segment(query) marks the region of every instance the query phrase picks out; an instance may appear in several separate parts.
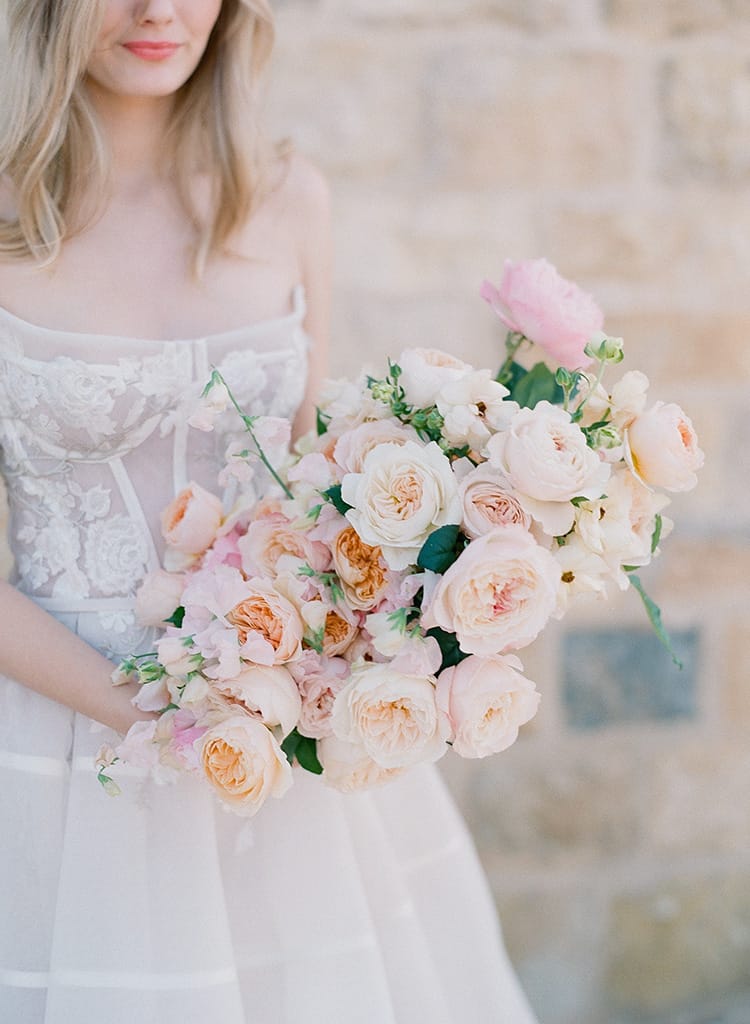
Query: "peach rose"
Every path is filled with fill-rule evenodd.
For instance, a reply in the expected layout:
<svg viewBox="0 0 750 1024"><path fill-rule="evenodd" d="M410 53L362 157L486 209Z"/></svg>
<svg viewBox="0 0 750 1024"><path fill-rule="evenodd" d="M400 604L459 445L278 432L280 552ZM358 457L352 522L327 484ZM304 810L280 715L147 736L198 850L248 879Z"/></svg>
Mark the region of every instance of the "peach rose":
<svg viewBox="0 0 750 1024"><path fill-rule="evenodd" d="M160 569L147 574L138 588L135 600L135 617L142 626L164 626L166 620L171 617L180 604L185 583L185 575L181 573L170 573Z"/></svg>
<svg viewBox="0 0 750 1024"><path fill-rule="evenodd" d="M459 486L459 494L463 509L463 530L470 538L475 539L502 525L517 524L528 530L531 526L531 516L525 512L508 481L486 464L477 467L464 477Z"/></svg>
<svg viewBox="0 0 750 1024"><path fill-rule="evenodd" d="M353 666L350 682L336 695L332 717L333 730L337 738L363 746L367 755L383 768L404 767L427 761L435 761L445 753L450 728L447 718L436 706L434 677L421 677L395 671L390 664L365 664Z"/></svg>
<svg viewBox="0 0 750 1024"><path fill-rule="evenodd" d="M352 608L360 610L369 610L379 602L388 584L387 570L382 560L382 553L380 547L367 544L360 538L353 526L346 526L337 536L332 547L333 566L341 582L348 603Z"/></svg>
<svg viewBox="0 0 750 1024"><path fill-rule="evenodd" d="M434 441L424 446L408 440L405 444L384 443L371 450L365 459L362 474L345 474L342 483L342 498L351 507L345 514L363 541L373 546L380 546L387 565L393 569L403 569L415 561L425 540L439 526L460 522L461 517L456 480L449 460Z"/></svg>
<svg viewBox="0 0 750 1024"><path fill-rule="evenodd" d="M697 483L696 471L704 465L704 454L699 447L696 433L690 420L679 406L673 403L658 402L632 422L626 433L626 458L634 473L647 484L675 492L691 490Z"/></svg>
<svg viewBox="0 0 750 1024"><path fill-rule="evenodd" d="M516 524L498 528L472 542L440 579L428 607L423 611L422 624L426 628L438 627L456 634L462 651L470 654L491 655L521 648L532 642L541 631L555 609L559 569L552 555L538 544L526 530Z"/></svg>
<svg viewBox="0 0 750 1024"><path fill-rule="evenodd" d="M238 706L258 718L269 728L280 726L282 736L287 736L296 725L301 709L301 699L295 680L287 669L281 666L268 666L252 665L244 668L238 676L232 679L216 680L213 684L213 690L222 696L222 702Z"/></svg>
<svg viewBox="0 0 750 1024"><path fill-rule="evenodd" d="M453 729L453 750L464 758L481 758L505 750L515 742L520 726L529 721L536 713L540 699L533 683L521 675L522 664L513 656L492 655L487 657L470 656L455 666L445 669L438 678L437 691L438 704L449 718Z"/></svg>
<svg viewBox="0 0 750 1024"><path fill-rule="evenodd" d="M347 649L356 637L358 632L357 624L348 620L334 609L329 609L326 613L323 625L323 653L330 657L341 654Z"/></svg>
<svg viewBox="0 0 750 1024"><path fill-rule="evenodd" d="M248 593L225 616L227 622L235 627L242 656L246 659L266 665L287 663L300 655L303 632L303 623L295 607L275 590L270 582L261 578L253 578L247 582Z"/></svg>
<svg viewBox="0 0 750 1024"><path fill-rule="evenodd" d="M590 296L573 283L561 277L554 266L545 259L533 259L516 262L506 260L499 289L487 281L483 282L480 293L510 330L521 334L544 349L551 359L570 370L587 367L591 361L584 353L585 346L595 333L601 331L604 317L601 310Z"/></svg>
<svg viewBox="0 0 750 1024"><path fill-rule="evenodd" d="M310 540L301 530L295 528L284 517L275 516L267 519L257 519L249 524L244 536L239 540L237 545L242 557L242 569L248 575L261 575L274 576L279 559L283 556L288 555L308 564L317 571L326 571L330 558L324 544Z"/></svg>
<svg viewBox="0 0 750 1024"><path fill-rule="evenodd" d="M221 500L192 481L186 488L182 490L164 510L161 515L161 524L162 534L167 544L177 551L187 555L196 556L206 550L215 539L223 518L223 509Z"/></svg>
<svg viewBox="0 0 750 1024"><path fill-rule="evenodd" d="M401 768L384 768L373 760L367 753L363 746L342 740L334 735L328 735L318 740L317 753L324 770L322 778L325 783L338 791L348 793L376 787L390 781L405 770Z"/></svg>
<svg viewBox="0 0 750 1024"><path fill-rule="evenodd" d="M236 813L246 816L255 815L268 797L282 797L292 785L292 772L290 764L271 731L256 718L243 714L236 714L214 726L204 735L201 747L201 763L204 775L217 792L223 803Z"/></svg>

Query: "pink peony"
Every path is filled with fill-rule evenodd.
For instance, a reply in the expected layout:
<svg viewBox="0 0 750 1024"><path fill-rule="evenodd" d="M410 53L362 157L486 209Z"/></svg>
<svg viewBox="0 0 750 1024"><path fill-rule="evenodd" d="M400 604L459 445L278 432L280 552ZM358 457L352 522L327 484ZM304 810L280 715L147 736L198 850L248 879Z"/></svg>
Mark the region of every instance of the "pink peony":
<svg viewBox="0 0 750 1024"><path fill-rule="evenodd" d="M483 282L480 293L510 330L521 334L544 349L548 356L562 366L572 370L588 366L591 361L584 353L584 349L594 333L602 329L603 314L593 299L576 285L560 276L554 266L543 258L516 262L506 261L499 289L487 281Z"/></svg>

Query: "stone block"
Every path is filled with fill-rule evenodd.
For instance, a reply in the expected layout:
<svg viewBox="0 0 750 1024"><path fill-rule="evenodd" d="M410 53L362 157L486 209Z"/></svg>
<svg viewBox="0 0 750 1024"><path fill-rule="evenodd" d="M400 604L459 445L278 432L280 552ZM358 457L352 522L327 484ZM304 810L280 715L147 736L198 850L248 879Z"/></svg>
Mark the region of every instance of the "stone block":
<svg viewBox="0 0 750 1024"><path fill-rule="evenodd" d="M642 37L662 37L677 36L717 29L732 29L737 23L750 15L744 4L736 4L729 0L660 0L656 3L651 0L604 0L603 8L608 24L617 29L622 29Z"/></svg>
<svg viewBox="0 0 750 1024"><path fill-rule="evenodd" d="M410 149L421 128L419 99L420 59L415 47L392 37L379 45L364 35L312 33L303 20L288 18L280 29L269 87L267 116L275 135L291 135L299 149L320 165L328 174L361 177L382 186L385 176L403 176L411 166Z"/></svg>
<svg viewBox="0 0 750 1024"><path fill-rule="evenodd" d="M750 616L742 606L745 602L738 602L740 606L727 624L725 641L726 657L726 676L724 683L722 706L725 728L737 730L746 736L750 727Z"/></svg>
<svg viewBox="0 0 750 1024"><path fill-rule="evenodd" d="M456 767L456 790L486 866L500 878L506 872L553 871L568 867L578 867L630 855L639 847L644 809L646 805L645 778L636 746L626 743L582 749L546 740L537 743L536 738L528 744L519 744L497 756L477 762L467 761Z"/></svg>
<svg viewBox="0 0 750 1024"><path fill-rule="evenodd" d="M577 731L638 722L665 722L694 718L697 713L697 676L698 634L697 629L674 631L672 637L674 647L685 664L682 672L677 669L655 635L645 629L617 629L619 630L570 631L565 635L562 646L563 666L563 698L567 724Z"/></svg>
<svg viewBox="0 0 750 1024"><path fill-rule="evenodd" d="M602 950L606 942L606 921L602 898L597 887L592 885L562 885L556 890L541 888L512 895L508 894L502 873L491 879L494 885L506 946L538 1019L546 1024L582 1024L590 1018L591 1007L596 1004Z"/></svg>
<svg viewBox="0 0 750 1024"><path fill-rule="evenodd" d="M433 58L423 82L424 99L425 181L431 186L493 189L548 186L560 189L626 182L632 173L635 157L635 114L632 104L632 69L619 57L588 52L546 53L519 53L479 39L471 44L450 45Z"/></svg>
<svg viewBox="0 0 750 1024"><path fill-rule="evenodd" d="M750 874L739 872L678 878L652 888L623 894L614 901L612 909L606 988L613 1011L628 1011L634 1020L650 1019L649 1014L669 1013L666 1019L675 1021L677 1012L686 1011L713 995L725 996L733 991L750 989Z"/></svg>
<svg viewBox="0 0 750 1024"><path fill-rule="evenodd" d="M709 731L697 741L664 746L652 761L650 770L651 776L649 820L646 829L646 842L662 855L695 856L699 854L731 855L735 851L750 849L750 817L747 810L747 789L750 776L750 751L744 737L730 742L725 734L720 743Z"/></svg>
<svg viewBox="0 0 750 1024"><path fill-rule="evenodd" d="M487 20L518 29L530 31L552 31L570 23L573 5L569 0L527 0L523 4L513 0L333 0L329 10L373 22L387 21L410 25L451 25Z"/></svg>
<svg viewBox="0 0 750 1024"><path fill-rule="evenodd" d="M746 182L750 176L750 64L745 53L716 50L703 53L698 61L693 54L669 59L663 68L661 86L662 122L661 145L661 163L664 175L670 181L681 181L691 177L720 183L735 184Z"/></svg>

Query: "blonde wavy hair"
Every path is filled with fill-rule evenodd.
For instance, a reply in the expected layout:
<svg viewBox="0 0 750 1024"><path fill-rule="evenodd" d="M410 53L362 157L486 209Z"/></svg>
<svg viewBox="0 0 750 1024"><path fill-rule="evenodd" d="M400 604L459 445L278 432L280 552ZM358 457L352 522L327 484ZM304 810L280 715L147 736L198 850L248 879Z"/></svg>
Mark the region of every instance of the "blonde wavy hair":
<svg viewBox="0 0 750 1024"><path fill-rule="evenodd" d="M44 267L55 262L64 241L93 221L98 210L84 213L85 200L106 195L110 156L84 85L85 74L96 40L106 0L6 0L7 38L0 119L0 173L12 186L16 218L0 220L0 259L35 259ZM172 176L180 200L194 228L193 271L200 276L210 255L225 250L232 233L245 222L269 187L269 172L274 152L260 130L258 111L259 79L273 47L275 23L267 0L223 0L220 13L199 66L175 96L174 112L164 150L164 164ZM212 186L208 217L198 211L191 186L195 173L207 174Z"/></svg>

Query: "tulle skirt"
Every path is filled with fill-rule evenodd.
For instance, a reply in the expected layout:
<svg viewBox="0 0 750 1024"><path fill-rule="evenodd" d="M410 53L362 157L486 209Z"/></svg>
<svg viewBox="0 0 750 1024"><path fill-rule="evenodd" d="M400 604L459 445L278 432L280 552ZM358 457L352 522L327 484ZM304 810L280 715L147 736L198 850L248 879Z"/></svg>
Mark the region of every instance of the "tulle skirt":
<svg viewBox="0 0 750 1024"><path fill-rule="evenodd" d="M339 794L295 766L295 784L282 800L270 800L251 822L223 811L197 779L161 787L136 776L121 779L122 795L109 798L97 781L92 759L105 736L87 719L0 676L0 1021L9 1024L260 1024L488 1024L533 1024L534 1020L505 954L490 893L468 832L434 766L420 768L382 788L357 794Z"/></svg>

